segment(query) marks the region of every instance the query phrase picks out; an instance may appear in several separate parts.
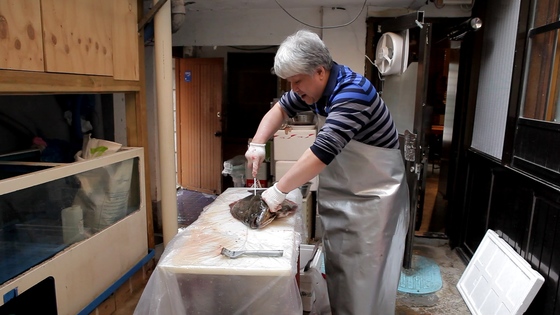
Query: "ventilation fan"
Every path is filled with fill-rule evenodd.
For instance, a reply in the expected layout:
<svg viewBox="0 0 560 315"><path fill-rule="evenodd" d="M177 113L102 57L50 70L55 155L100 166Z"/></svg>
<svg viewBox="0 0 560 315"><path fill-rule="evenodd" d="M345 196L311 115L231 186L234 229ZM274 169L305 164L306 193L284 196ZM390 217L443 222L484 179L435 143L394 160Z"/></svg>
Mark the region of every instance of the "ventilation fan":
<svg viewBox="0 0 560 315"><path fill-rule="evenodd" d="M404 41L402 36L391 32L387 32L382 35L377 44L376 52L375 65L383 76L384 75L400 74L404 71L403 66L403 49Z"/></svg>

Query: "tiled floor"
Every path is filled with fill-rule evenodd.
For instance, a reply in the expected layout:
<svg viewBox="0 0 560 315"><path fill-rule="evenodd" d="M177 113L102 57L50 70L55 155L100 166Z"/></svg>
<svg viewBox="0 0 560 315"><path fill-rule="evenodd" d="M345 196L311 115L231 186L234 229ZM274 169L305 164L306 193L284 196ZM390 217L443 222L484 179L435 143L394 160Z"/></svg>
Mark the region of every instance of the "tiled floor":
<svg viewBox="0 0 560 315"><path fill-rule="evenodd" d="M450 249L447 240L441 239L416 237L414 243L413 250L413 254L425 257L432 259L439 268L441 275L443 286L439 291L430 294L418 295L398 292L397 300L396 315L422 315L453 314L455 315L470 314L465 304L456 287L462 273L466 266L454 250ZM185 190L179 190L177 195L178 199L179 225L182 227L187 226L197 219L203 207L215 200L215 196L190 192ZM118 310L117 314L132 314L136 304L140 297L141 293L136 294L138 295L132 297L128 304L130 308ZM161 253L161 244L158 251Z"/></svg>

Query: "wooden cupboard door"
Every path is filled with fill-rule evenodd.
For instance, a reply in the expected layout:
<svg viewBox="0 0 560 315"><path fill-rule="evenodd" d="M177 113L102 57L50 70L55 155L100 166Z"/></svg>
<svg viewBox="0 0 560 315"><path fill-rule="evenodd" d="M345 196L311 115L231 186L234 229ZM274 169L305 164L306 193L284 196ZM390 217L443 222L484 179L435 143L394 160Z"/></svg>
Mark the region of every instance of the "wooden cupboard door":
<svg viewBox="0 0 560 315"><path fill-rule="evenodd" d="M98 0L94 1L78 0L41 0L41 10L43 22L43 34L45 66L45 70L49 72L57 72L100 75L113 76L113 42L112 35L114 18L113 13L114 5L113 0Z"/></svg>
<svg viewBox="0 0 560 315"><path fill-rule="evenodd" d="M176 68L176 115L178 180L180 185L187 189L208 193L221 193L221 173L223 166L221 146L222 148L222 123L221 119L222 103L223 75L224 60L220 58L188 58L186 59L177 59Z"/></svg>
<svg viewBox="0 0 560 315"><path fill-rule="evenodd" d="M39 71L44 71L41 17L41 5L40 0L2 0L0 3L0 69Z"/></svg>
<svg viewBox="0 0 560 315"><path fill-rule="evenodd" d="M138 33L137 0L114 0L114 10L115 18L113 22L113 59L114 79L119 80L139 80L139 67L138 44L139 37Z"/></svg>

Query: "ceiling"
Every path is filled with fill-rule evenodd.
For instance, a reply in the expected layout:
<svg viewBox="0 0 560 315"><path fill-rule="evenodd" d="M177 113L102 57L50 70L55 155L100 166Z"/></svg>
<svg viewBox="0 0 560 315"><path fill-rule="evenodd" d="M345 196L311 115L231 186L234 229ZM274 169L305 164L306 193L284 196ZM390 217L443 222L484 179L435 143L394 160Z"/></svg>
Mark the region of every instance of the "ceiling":
<svg viewBox="0 0 560 315"><path fill-rule="evenodd" d="M187 10L192 11L211 11L241 9L275 9L283 7L285 9L291 9L317 7L331 7L362 6L365 0L185 0ZM367 0L365 5L370 6L390 8L402 8L417 9L426 4L426 0Z"/></svg>

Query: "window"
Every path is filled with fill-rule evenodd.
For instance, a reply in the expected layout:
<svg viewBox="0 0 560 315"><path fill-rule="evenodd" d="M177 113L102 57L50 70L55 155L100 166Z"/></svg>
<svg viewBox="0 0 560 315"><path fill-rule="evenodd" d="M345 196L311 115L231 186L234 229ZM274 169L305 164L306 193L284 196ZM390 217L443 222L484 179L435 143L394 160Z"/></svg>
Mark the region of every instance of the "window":
<svg viewBox="0 0 560 315"><path fill-rule="evenodd" d="M525 78L525 89L523 105L521 112L521 117L538 120L560 123L560 49L559 45L560 41L559 33L560 23L558 15L558 8L560 1L556 0L541 0L534 3L533 17L528 34L527 67Z"/></svg>
<svg viewBox="0 0 560 315"><path fill-rule="evenodd" d="M515 131L513 147L512 166L529 173L547 182L560 187L560 156L558 149L560 145L560 17L560 0L522 0L521 21L524 14L527 19L527 31L520 31L518 40L525 40L525 54L523 60L523 78L520 101L519 116L515 125Z"/></svg>

